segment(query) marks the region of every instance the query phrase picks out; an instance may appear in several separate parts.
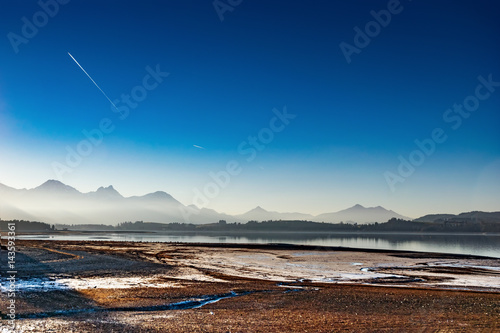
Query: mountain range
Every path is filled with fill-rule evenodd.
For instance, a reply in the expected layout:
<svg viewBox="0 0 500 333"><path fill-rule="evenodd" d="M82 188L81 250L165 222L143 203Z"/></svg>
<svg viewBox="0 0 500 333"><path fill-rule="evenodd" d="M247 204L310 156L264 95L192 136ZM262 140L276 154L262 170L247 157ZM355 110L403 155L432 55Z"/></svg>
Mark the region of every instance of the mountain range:
<svg viewBox="0 0 500 333"><path fill-rule="evenodd" d="M135 221L139 220L169 223L173 222L203 224L225 220L229 222L265 221L270 220L303 220L334 223L342 222L363 224L377 222L384 222L392 218L409 220L409 218L382 207L364 207L358 204L341 211L322 214L316 216L300 213L283 213L270 211L257 207L243 214L237 215L229 215L205 208L199 208L194 205L186 206L164 191L159 191L141 196L123 197L113 186L101 187L93 192L83 193L74 188L56 180L50 180L33 189L16 189L0 183L0 218L5 220L14 219L35 220L50 223L75 224L113 224L126 221Z"/></svg>

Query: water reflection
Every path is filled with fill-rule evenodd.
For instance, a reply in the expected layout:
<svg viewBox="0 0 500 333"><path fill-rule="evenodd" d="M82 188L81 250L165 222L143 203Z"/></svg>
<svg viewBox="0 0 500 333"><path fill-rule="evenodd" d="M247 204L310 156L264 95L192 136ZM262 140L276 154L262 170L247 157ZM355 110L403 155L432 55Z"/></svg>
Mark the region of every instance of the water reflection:
<svg viewBox="0 0 500 333"><path fill-rule="evenodd" d="M221 243L284 243L308 245L334 246L396 250L404 250L481 255L496 257L500 257L500 234L460 234L456 235L434 234L404 234L400 233L370 234L329 234L285 233L245 233L226 235L203 233L176 234L156 233L143 233L93 234L88 233L68 235L61 234L49 235L31 235L19 236L19 238L32 239L73 240L82 241L91 240L135 241L158 242Z"/></svg>

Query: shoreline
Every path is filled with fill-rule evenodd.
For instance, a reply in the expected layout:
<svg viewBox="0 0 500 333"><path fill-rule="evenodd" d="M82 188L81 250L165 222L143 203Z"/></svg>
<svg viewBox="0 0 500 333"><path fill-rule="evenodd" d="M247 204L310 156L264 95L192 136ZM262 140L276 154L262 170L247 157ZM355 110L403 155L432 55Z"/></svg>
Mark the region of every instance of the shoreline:
<svg viewBox="0 0 500 333"><path fill-rule="evenodd" d="M235 243L240 244L274 244L279 243L303 245L342 247L357 249L381 249L391 251L407 251L473 255L500 258L500 235L480 233L474 234L454 234L456 235L434 233L430 234L414 233L303 233L294 232L262 233L247 232L243 233L228 233L222 234L216 231L190 232L153 232L145 231L138 233L124 231L116 232L80 230L82 231L59 231L52 233L18 233L17 240L47 240L68 241L72 240L85 242L90 241L96 241L163 242L167 243L176 242L184 242L192 244L198 243L223 244Z"/></svg>
<svg viewBox="0 0 500 333"><path fill-rule="evenodd" d="M452 232L448 231L444 232L399 231L291 231L261 230L237 231L203 230L197 231L161 230L60 230L50 231L42 230L40 231L25 231L17 232L17 234L22 235L40 234L41 235L68 234L99 234L103 233L114 234L143 234L182 234L186 235L197 234L213 234L222 236L227 235L263 234L301 234L322 235L326 234L331 235L412 235L432 236L436 235L443 236L500 236L500 232ZM6 233L6 231L2 231L1 233Z"/></svg>
<svg viewBox="0 0 500 333"><path fill-rule="evenodd" d="M164 244L180 246L188 246L218 248L236 248L259 249L304 250L362 252L370 253L405 254L409 256L425 258L462 259L491 259L493 260L500 259L500 255L496 257L481 255L455 253L424 251L381 249L356 247L313 245L286 243L220 243L196 242L158 241L126 240L128 241L107 239L108 238L85 240L64 240L17 238L17 242L46 242L44 241L72 244L93 243L101 244L104 242L112 242L116 244L123 243L156 244ZM75 234L90 234L95 232L86 232L82 231ZM32 235L29 233L18 233L17 236ZM7 250L6 246L2 244L2 249ZM147 234L155 232L142 232Z"/></svg>
<svg viewBox="0 0 500 333"><path fill-rule="evenodd" d="M198 269L210 264L210 260L215 260L221 266L213 265L210 270L224 270L231 264L233 270L232 274L238 275L238 265L249 266L254 265L257 274L264 261L284 259L286 265L304 266L290 262L303 262L298 258L293 258L293 255L306 256L308 260L325 264L329 259L331 262L340 261L333 267L322 266L323 269L328 268L334 272L341 272L347 268L347 273L355 273L358 269L363 272L375 271L412 270L418 270L422 269L438 271L443 274L457 275L470 274L500 276L500 258L485 256L449 253L344 247L340 246L323 246L280 243L197 243L175 242L119 241L102 239L85 241L35 240L17 240L16 245L19 249L24 247L42 249L60 257L66 255L66 259L55 259L75 264L74 258L78 259L83 258L85 253L89 254L93 253L110 255L132 260L164 265L184 266L184 255L173 255L174 260L168 256L163 258L164 252L190 252L189 259L197 258ZM306 271L304 276L297 277L297 280L310 280L309 274L316 272L318 265L312 265L313 268ZM92 262L88 271L98 272L102 267L97 263ZM251 253L247 256L239 256L249 261L241 260L234 262L235 253ZM500 278L491 291L500 291ZM338 283L343 281L333 280L328 282ZM352 278L352 283L356 284L358 280ZM415 287L411 285L399 285L403 287ZM361 258L365 259L365 263L358 262ZM474 285L470 284L469 290L473 290ZM7 250L6 246L2 244L2 250ZM459 279L459 276L454 276L450 279ZM435 284L430 287L440 289ZM387 267L380 264L385 261ZM485 267L483 272L477 269ZM222 265L221 260L227 260ZM417 279L424 280L419 275ZM287 280L283 275L282 280ZM194 263L191 259L190 264Z"/></svg>

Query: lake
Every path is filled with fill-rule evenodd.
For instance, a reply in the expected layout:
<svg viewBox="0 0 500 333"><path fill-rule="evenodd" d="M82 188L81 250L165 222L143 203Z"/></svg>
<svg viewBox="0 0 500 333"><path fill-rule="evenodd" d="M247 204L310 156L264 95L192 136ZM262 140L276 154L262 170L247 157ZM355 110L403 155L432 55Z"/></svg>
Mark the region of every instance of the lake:
<svg viewBox="0 0 500 333"><path fill-rule="evenodd" d="M334 246L373 249L400 250L478 255L500 258L500 234L439 234L377 233L363 234L341 233L332 234L304 233L247 233L224 235L205 233L188 234L172 233L104 233L59 234L46 234L18 235L17 239L60 240L88 241L92 240L117 241L168 242L205 243L284 243L305 245Z"/></svg>

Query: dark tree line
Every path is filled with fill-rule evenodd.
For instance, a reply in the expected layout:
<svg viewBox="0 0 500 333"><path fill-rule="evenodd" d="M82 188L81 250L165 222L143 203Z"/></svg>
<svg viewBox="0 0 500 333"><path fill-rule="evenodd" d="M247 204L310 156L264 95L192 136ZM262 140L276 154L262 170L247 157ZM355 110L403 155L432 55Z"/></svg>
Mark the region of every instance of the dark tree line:
<svg viewBox="0 0 500 333"><path fill-rule="evenodd" d="M333 223L302 221L249 221L245 223L228 223L222 220L217 223L199 225L179 222L169 223L146 222L142 221L131 222L129 221L120 223L115 226L111 225L78 224L74 225L64 224L51 225L41 222L33 222L21 220L7 221L0 221L0 231L7 231L7 223L16 222L16 231L20 232L43 231L61 231L65 230L84 231L105 231L124 232L131 231L154 232L183 232L187 233L206 232L231 233L250 232L352 232L444 232L448 233L459 232L500 232L500 223L469 220L445 220L437 222L417 222L398 219L394 218L384 223L375 222L368 224Z"/></svg>
<svg viewBox="0 0 500 333"><path fill-rule="evenodd" d="M9 223L14 223L16 232L51 231L55 231L55 227L43 222L32 221L20 220L12 220L8 221L0 220L0 231L5 232L9 231L8 228Z"/></svg>

